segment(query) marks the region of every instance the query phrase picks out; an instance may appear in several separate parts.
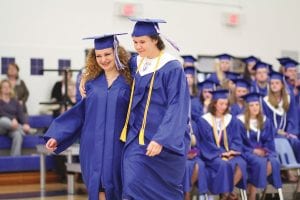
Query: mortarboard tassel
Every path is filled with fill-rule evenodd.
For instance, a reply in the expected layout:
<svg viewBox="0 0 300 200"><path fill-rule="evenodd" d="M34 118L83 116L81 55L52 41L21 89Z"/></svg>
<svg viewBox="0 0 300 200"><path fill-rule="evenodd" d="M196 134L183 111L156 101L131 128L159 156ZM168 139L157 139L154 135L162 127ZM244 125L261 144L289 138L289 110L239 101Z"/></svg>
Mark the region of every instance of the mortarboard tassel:
<svg viewBox="0 0 300 200"><path fill-rule="evenodd" d="M116 36L114 34L114 43L113 41L114 49L114 54L116 65L118 71L123 69L125 68L124 66L119 59L118 52L118 48L119 42Z"/></svg>
<svg viewBox="0 0 300 200"><path fill-rule="evenodd" d="M165 35L161 33L158 27L159 26L154 25L156 26L154 26L156 30L163 38L169 42L170 45L171 43L171 46L179 52L180 50L178 46L175 42L171 40Z"/></svg>

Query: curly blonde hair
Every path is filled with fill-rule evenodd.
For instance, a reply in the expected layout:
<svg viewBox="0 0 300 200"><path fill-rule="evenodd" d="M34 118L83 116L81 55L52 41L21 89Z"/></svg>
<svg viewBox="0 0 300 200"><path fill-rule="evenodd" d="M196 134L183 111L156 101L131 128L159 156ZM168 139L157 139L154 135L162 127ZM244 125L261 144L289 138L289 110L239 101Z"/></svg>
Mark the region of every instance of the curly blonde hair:
<svg viewBox="0 0 300 200"><path fill-rule="evenodd" d="M104 71L98 64L96 60L95 49L93 48L94 49L90 49L88 55L87 54L86 64L84 72L82 76L82 78L86 81L94 79L101 74L105 72ZM124 69L119 70L120 74L125 77L127 83L130 85L132 84L132 79L128 63L130 56L130 54L121 46L119 46L118 49L118 54L120 61L125 67Z"/></svg>

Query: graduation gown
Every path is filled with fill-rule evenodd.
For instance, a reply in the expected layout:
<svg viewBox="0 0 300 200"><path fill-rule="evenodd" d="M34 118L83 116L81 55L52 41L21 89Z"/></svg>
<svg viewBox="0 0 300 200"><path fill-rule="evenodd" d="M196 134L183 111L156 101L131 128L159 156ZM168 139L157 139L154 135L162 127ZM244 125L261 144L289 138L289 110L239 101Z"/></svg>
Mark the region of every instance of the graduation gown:
<svg viewBox="0 0 300 200"><path fill-rule="evenodd" d="M191 119L195 121L199 120L204 113L203 112L203 106L201 102L200 101L199 97L194 97L192 98L191 99Z"/></svg>
<svg viewBox="0 0 300 200"><path fill-rule="evenodd" d="M191 159L187 159L185 170L185 173L183 181L184 192L190 192L192 188L191 181L194 169L196 164L198 165L198 170L199 168L198 175L197 186L199 194L203 194L208 192L207 179L207 172L205 166L205 164L200 157L201 152L199 150L199 131L197 125L193 120L192 123L193 134L195 135L196 139L196 146L191 148L193 149L191 151L197 152L198 154L195 158Z"/></svg>
<svg viewBox="0 0 300 200"><path fill-rule="evenodd" d="M267 86L263 88L259 87L258 83L256 82L257 81L253 82L251 89L251 92L255 92L261 94L263 96L267 96L268 92L268 90L269 86L267 84Z"/></svg>
<svg viewBox="0 0 300 200"><path fill-rule="evenodd" d="M217 145L214 138L212 123L211 112L203 115L199 122L198 126L200 133L200 150L203 161L205 162L208 175L207 179L209 191L213 194L232 192L234 188L234 175L235 167L239 166L242 172L242 180L236 185L240 188L246 189L247 174L246 163L242 156L237 156L227 161L222 160L221 154L226 151L224 146L223 135L221 136L220 149ZM229 150L234 150L242 153L242 142L239 131L237 133L238 124L237 120L230 114L226 114L224 117L224 121L227 133L228 142Z"/></svg>
<svg viewBox="0 0 300 200"><path fill-rule="evenodd" d="M279 129L283 130L289 134L298 135L298 118L297 109L295 104L295 100L293 96L288 95L289 104L289 108L287 112L286 113L282 107L282 101L279 103L278 108L273 107L268 100L268 96L263 97L263 110L265 115L270 119L276 130L275 133L275 137L282 137L280 138L286 137L279 134L278 133ZM287 138L292 147L296 157L297 161L300 162L300 140L297 138Z"/></svg>
<svg viewBox="0 0 300 200"><path fill-rule="evenodd" d="M130 87L125 81L124 77L119 75L109 89L104 74L93 80L86 83L86 87L87 97L82 100L69 110L57 118L53 122L44 136L47 141L50 138L55 138L59 144L55 153L60 153L68 147L79 137L80 139L80 163L84 181L87 188L90 200L98 200L100 189L105 188L106 199L111 200L116 200L121 199L122 190L121 179L121 156L123 144L119 139L125 120L127 111L130 92Z"/></svg>
<svg viewBox="0 0 300 200"><path fill-rule="evenodd" d="M252 184L258 188L266 188L268 180L275 188L281 188L282 186L281 178L280 173L280 168L281 166L278 160L276 150L275 152L274 135L275 130L270 120L264 117L264 126L262 130L258 130L253 124L250 124L250 129L248 133L246 129L244 123L245 123L245 119L244 115L240 115L237 117L239 120L239 129L243 142L244 157L247 163L248 178L248 182ZM254 154L253 152L255 148L260 148L264 149L268 152L267 156L263 157ZM267 162L270 162L272 167L272 173L267 178Z"/></svg>
<svg viewBox="0 0 300 200"><path fill-rule="evenodd" d="M150 67L150 71L144 70L142 76L139 71L135 76L135 86L127 136L127 139L124 150L123 165L123 198L128 199L143 199L178 200L183 198L183 191L182 182L184 174L187 148L186 143L186 138L189 138L187 130L188 124L189 99L190 97L186 79L183 69L180 62L167 53L163 53L155 77L145 131L145 145L138 144L138 136L141 128L150 85L150 81L153 73L151 66L156 64L158 58L154 58ZM155 141L163 146L161 153L153 157L146 156L146 148L151 140ZM141 59L139 55L132 64L136 65L140 63Z"/></svg>
<svg viewBox="0 0 300 200"><path fill-rule="evenodd" d="M230 109L230 113L234 116L236 116L242 113L243 113L245 108L243 107L239 107L241 106L237 103L235 103L231 105Z"/></svg>

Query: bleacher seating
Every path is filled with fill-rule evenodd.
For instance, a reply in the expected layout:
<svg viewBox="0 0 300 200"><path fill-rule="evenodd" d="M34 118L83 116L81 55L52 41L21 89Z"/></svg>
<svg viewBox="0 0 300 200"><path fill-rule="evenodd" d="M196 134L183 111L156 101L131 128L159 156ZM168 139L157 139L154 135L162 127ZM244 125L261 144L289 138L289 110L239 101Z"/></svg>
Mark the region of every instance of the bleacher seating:
<svg viewBox="0 0 300 200"><path fill-rule="evenodd" d="M23 140L22 149L22 156L9 156L11 145L11 140L8 136L0 135L0 172L7 172L28 171L38 171L40 168L40 160L39 156L36 152L36 145L40 144L44 144L43 138L39 135L33 135L29 134L24 136ZM29 116L29 123L32 128L39 129L45 129L49 126L53 119L51 115L38 115L34 116ZM46 165L47 169L53 169L54 163L52 156L47 156L46 161Z"/></svg>

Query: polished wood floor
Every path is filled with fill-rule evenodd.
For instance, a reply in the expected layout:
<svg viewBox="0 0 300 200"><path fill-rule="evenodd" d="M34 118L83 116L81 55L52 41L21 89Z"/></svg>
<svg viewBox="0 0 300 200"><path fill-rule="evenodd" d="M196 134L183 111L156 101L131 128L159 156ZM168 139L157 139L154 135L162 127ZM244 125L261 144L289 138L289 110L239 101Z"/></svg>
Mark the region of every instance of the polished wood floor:
<svg viewBox="0 0 300 200"><path fill-rule="evenodd" d="M28 200L86 200L87 196L85 192L84 191L85 189L83 184L76 184L76 193L78 194L72 195L68 195L67 192L67 186L66 184L56 183L47 183L45 192L41 192L40 189L40 185L38 184L13 185L1 186L0 187L0 198L1 200L5 199Z"/></svg>

